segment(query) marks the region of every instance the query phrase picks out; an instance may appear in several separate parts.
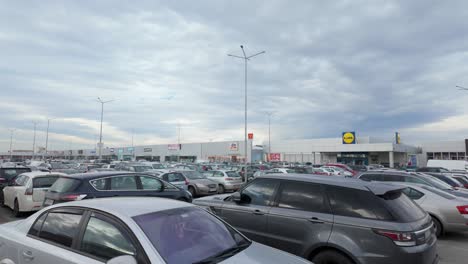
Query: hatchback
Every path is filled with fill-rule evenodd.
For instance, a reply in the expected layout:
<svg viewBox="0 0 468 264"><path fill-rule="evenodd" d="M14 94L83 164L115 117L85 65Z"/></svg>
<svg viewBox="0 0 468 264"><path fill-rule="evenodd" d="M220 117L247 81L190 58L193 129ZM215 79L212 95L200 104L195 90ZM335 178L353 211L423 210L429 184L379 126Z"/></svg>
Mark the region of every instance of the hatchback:
<svg viewBox="0 0 468 264"><path fill-rule="evenodd" d="M235 171L217 170L215 171L209 171L204 173L205 176L209 179L218 183L218 187L219 193L223 193L227 191L237 191L241 186L243 184L242 179L239 173Z"/></svg>
<svg viewBox="0 0 468 264"><path fill-rule="evenodd" d="M192 196L186 191L181 189L154 176L150 175L127 172L101 172L99 173L91 173L62 176L54 183L45 195L44 205L46 206L62 202L72 201L85 199L109 197L122 196L129 196L158 197L169 198L188 202L192 202Z"/></svg>
<svg viewBox="0 0 468 264"><path fill-rule="evenodd" d="M205 207L254 240L308 259L317 264L333 263L348 264L352 263L367 264L398 263L403 264L430 264L438 262L435 231L431 217L409 198L402 193L403 187L387 184L361 181L356 179L295 174L274 174L256 178L238 192L231 195L218 195L195 200L194 204Z"/></svg>
<svg viewBox="0 0 468 264"><path fill-rule="evenodd" d="M193 197L203 195L216 194L218 191L218 184L214 181L207 179L204 175L197 171L189 170L182 170L180 171L175 171L163 174L164 175L159 176L164 180L170 183L188 190L192 195Z"/></svg>

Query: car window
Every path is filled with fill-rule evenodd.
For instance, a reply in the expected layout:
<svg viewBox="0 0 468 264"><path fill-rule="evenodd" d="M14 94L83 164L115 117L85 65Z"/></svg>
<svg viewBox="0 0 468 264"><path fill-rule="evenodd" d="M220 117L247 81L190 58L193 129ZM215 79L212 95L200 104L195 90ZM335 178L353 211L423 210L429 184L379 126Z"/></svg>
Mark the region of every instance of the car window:
<svg viewBox="0 0 468 264"><path fill-rule="evenodd" d="M106 190L106 182L110 181L109 180L109 178L100 178L102 179L98 179L90 181L90 184L97 190Z"/></svg>
<svg viewBox="0 0 468 264"><path fill-rule="evenodd" d="M226 172L227 176L230 177L236 178L241 177L239 173L234 171L230 171Z"/></svg>
<svg viewBox="0 0 468 264"><path fill-rule="evenodd" d="M413 200L417 200L423 197L424 195L424 193L418 191L412 188L410 188L408 187L401 191L411 199Z"/></svg>
<svg viewBox="0 0 468 264"><path fill-rule="evenodd" d="M147 176L141 176L139 177L142 185L142 189L145 190L156 190L160 191L162 187L162 182L159 180L155 178Z"/></svg>
<svg viewBox="0 0 468 264"><path fill-rule="evenodd" d="M38 177L33 179L33 188L48 188L52 186L58 178L58 176L49 176L45 177Z"/></svg>
<svg viewBox="0 0 468 264"><path fill-rule="evenodd" d="M185 181L185 179L181 174L177 173L169 173L171 174L167 174L168 183L169 182L178 182Z"/></svg>
<svg viewBox="0 0 468 264"><path fill-rule="evenodd" d="M94 215L92 215L89 220L81 243L80 250L81 251L106 261L115 257L125 255L129 255L136 256L136 248L126 234L120 231L114 224L107 221L103 217L98 218Z"/></svg>
<svg viewBox="0 0 468 264"><path fill-rule="evenodd" d="M260 180L255 180L244 189L242 190L241 194L242 200L249 204L266 206L271 204L275 190L277 186L278 182L277 180L269 179L258 179Z"/></svg>
<svg viewBox="0 0 468 264"><path fill-rule="evenodd" d="M379 174L365 174L361 176L360 175L359 179L367 181L383 181L383 175Z"/></svg>
<svg viewBox="0 0 468 264"><path fill-rule="evenodd" d="M68 247L71 247L74 238L79 231L79 225L82 215L82 211L75 210L68 212L53 211L48 213L46 218L43 224L38 236L43 239L49 241Z"/></svg>
<svg viewBox="0 0 468 264"><path fill-rule="evenodd" d="M39 236L38 235L41 229L45 219L47 215L47 213L44 213L43 215L38 218L29 231L28 234L35 236Z"/></svg>
<svg viewBox="0 0 468 264"><path fill-rule="evenodd" d="M455 176L454 178L462 184L464 185L468 185L468 180L464 179L466 178L460 177Z"/></svg>
<svg viewBox="0 0 468 264"><path fill-rule="evenodd" d="M372 219L385 220L392 220L394 219L390 212L384 208L375 195L368 191L342 187L336 187L328 186L327 188L330 198L330 203L334 214L337 215L351 217Z"/></svg>
<svg viewBox="0 0 468 264"><path fill-rule="evenodd" d="M426 182L422 180L415 177L407 176L408 177L404 177L405 182L408 182L422 184L427 184Z"/></svg>
<svg viewBox="0 0 468 264"><path fill-rule="evenodd" d="M21 175L17 176L14 180L14 185L17 186L24 186L26 181L27 181L28 177L23 175Z"/></svg>
<svg viewBox="0 0 468 264"><path fill-rule="evenodd" d="M224 177L224 173L219 171L218 171L214 173L214 176L217 177Z"/></svg>
<svg viewBox="0 0 468 264"><path fill-rule="evenodd" d="M383 180L386 181L399 182L403 182L405 181L404 176L398 175L386 174L388 175L383 175Z"/></svg>
<svg viewBox="0 0 468 264"><path fill-rule="evenodd" d="M289 209L294 209L307 211L311 212L315 212L328 213L329 211L328 205L326 202L321 185L312 183L299 182L295 181L287 181L281 183L281 186L279 194L278 207Z"/></svg>
<svg viewBox="0 0 468 264"><path fill-rule="evenodd" d="M62 177L61 177L56 180L56 181L51 187L49 190L51 192L62 193L69 192L73 191L80 185L81 181L77 179L68 178Z"/></svg>
<svg viewBox="0 0 468 264"><path fill-rule="evenodd" d="M124 176L112 177L111 180L111 190L137 190L137 188L135 178L133 175L128 175L130 176Z"/></svg>

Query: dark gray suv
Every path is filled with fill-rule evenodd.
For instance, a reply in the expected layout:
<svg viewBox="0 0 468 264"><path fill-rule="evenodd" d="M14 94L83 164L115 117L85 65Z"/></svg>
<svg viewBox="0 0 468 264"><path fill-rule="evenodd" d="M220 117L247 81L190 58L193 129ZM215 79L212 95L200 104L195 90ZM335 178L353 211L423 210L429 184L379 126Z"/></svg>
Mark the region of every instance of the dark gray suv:
<svg viewBox="0 0 468 264"><path fill-rule="evenodd" d="M269 175L258 177L233 195L218 195L195 200L194 204L203 206L235 227L253 240L306 258L317 264L334 263L341 264L360 263L364 264L396 263L427 264L438 263L434 230L430 216L405 195L401 193L401 188L393 185L341 178L294 174L285 175Z"/></svg>

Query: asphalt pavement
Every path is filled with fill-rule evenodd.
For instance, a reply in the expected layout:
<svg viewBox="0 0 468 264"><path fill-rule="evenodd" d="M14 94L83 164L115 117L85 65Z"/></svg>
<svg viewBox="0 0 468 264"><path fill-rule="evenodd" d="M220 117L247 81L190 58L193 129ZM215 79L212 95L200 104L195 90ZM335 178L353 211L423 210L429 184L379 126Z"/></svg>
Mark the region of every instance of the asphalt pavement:
<svg viewBox="0 0 468 264"><path fill-rule="evenodd" d="M468 231L463 233L448 233L442 238L438 239L438 246L439 254L441 258L440 264L464 264L468 263ZM19 218L13 217L11 209L4 207L0 207L0 224L28 217L30 214L25 215Z"/></svg>

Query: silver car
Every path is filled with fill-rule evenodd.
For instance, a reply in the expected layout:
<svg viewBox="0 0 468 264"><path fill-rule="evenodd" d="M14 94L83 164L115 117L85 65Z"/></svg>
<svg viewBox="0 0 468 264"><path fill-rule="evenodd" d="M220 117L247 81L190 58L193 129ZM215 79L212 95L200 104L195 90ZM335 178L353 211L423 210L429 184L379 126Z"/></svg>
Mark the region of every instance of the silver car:
<svg viewBox="0 0 468 264"><path fill-rule="evenodd" d="M215 170L217 171L212 171L204 172L203 175L204 175L209 179L218 183L218 187L219 193L224 193L227 191L236 191L241 187L242 183L242 179L240 175L237 171L221 170Z"/></svg>
<svg viewBox="0 0 468 264"><path fill-rule="evenodd" d="M157 198L115 198L93 199L50 206L23 220L0 225L0 263L5 264L103 264L147 264L224 263L289 263L300 264L309 263L302 259L280 251L251 241L226 223L201 208L182 202Z"/></svg>
<svg viewBox="0 0 468 264"><path fill-rule="evenodd" d="M432 218L435 225L436 233L438 237L442 235L446 232L458 231L464 232L468 231L468 201L462 198L458 198L455 196L435 188L425 185L410 183L393 183L407 187L404 191L405 194L419 205L426 211L427 211Z"/></svg>
<svg viewBox="0 0 468 264"><path fill-rule="evenodd" d="M175 185L179 187L184 186L183 188L188 190L192 195L194 197L204 195L216 194L218 191L218 183L214 181L207 179L204 175L197 171L191 170L182 170L180 171L174 171L164 174L160 176L162 179Z"/></svg>

